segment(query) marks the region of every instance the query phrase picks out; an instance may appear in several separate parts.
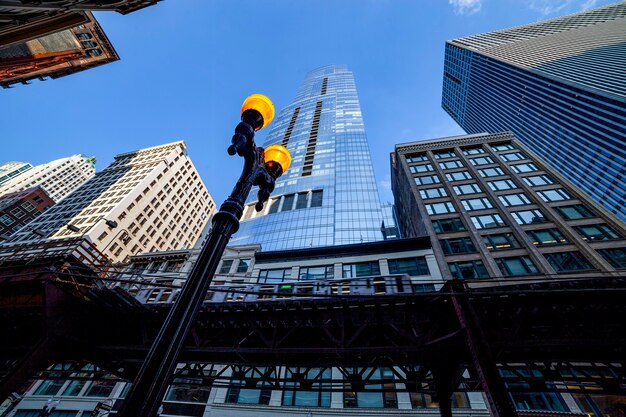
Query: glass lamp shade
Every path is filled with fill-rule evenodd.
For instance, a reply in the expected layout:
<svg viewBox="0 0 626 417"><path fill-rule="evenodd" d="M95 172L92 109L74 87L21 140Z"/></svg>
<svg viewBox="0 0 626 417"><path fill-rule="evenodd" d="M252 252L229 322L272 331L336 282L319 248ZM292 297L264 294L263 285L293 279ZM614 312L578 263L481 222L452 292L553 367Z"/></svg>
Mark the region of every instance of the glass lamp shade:
<svg viewBox="0 0 626 417"><path fill-rule="evenodd" d="M260 94L253 94L247 97L242 106L241 113L245 112L244 111L252 109L258 111L261 115L263 119L263 125L261 128L268 126L274 117L275 112L274 107L272 102L269 98L264 95Z"/></svg>
<svg viewBox="0 0 626 417"><path fill-rule="evenodd" d="M287 171L291 163L292 158L287 148L278 144L274 144L267 147L264 151L264 161L267 163L276 163L280 165L283 173Z"/></svg>

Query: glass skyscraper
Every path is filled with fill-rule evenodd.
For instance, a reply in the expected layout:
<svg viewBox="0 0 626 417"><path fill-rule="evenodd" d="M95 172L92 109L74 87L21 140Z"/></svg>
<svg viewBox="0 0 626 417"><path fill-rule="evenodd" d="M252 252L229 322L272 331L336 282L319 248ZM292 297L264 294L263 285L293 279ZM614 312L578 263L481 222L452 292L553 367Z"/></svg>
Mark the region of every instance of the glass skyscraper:
<svg viewBox="0 0 626 417"><path fill-rule="evenodd" d="M293 158L291 166L284 176L278 179L275 190L262 212L255 212L256 190L252 191L242 218L240 230L231 240L230 245L260 243L264 251L358 243L382 240L381 226L382 222L381 206L374 176L370 153L353 75L344 65L330 65L311 71L305 78L293 102L283 109L275 121L264 146L282 144L288 148Z"/></svg>
<svg viewBox="0 0 626 417"><path fill-rule="evenodd" d="M446 43L442 106L464 130L470 133L513 131L518 138L565 176L622 219L626 218L626 1L592 10L550 20L499 31L452 40Z"/></svg>

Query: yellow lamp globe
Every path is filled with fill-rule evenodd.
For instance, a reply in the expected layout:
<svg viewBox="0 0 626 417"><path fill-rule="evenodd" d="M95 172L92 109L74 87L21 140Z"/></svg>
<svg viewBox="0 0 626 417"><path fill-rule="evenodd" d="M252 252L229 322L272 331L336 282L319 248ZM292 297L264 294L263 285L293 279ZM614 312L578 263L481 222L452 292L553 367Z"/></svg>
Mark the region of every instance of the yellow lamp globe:
<svg viewBox="0 0 626 417"><path fill-rule="evenodd" d="M287 148L281 145L275 144L267 147L264 151L264 159L266 163L270 165L275 163L281 166L283 173L287 171L291 163L292 158Z"/></svg>
<svg viewBox="0 0 626 417"><path fill-rule="evenodd" d="M242 106L241 113L247 110L252 109L258 111L261 115L263 119L263 125L258 129L268 126L274 117L275 112L273 103L267 96L260 94L253 94L247 97Z"/></svg>

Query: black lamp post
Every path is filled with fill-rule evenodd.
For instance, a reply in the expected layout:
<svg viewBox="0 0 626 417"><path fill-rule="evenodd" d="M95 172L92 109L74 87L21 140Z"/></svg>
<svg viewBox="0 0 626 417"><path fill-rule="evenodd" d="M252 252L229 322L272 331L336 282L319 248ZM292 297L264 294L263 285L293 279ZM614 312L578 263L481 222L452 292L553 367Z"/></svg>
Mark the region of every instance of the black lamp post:
<svg viewBox="0 0 626 417"><path fill-rule="evenodd" d="M180 296L172 307L149 352L119 412L119 417L155 417L157 413L179 355L192 325L205 297L221 257L230 238L238 229L245 202L253 185L259 186L258 201L255 210L260 211L274 188L275 180L289 167L291 157L287 149L279 145L272 145L265 149L255 146L254 135L256 131L268 125L274 116L274 108L272 103L267 97L256 94L247 98L242 107L241 121L237 126L228 151L230 155L237 154L245 159L243 171L231 194L221 206L219 211L214 217L211 231L188 278L183 286Z"/></svg>

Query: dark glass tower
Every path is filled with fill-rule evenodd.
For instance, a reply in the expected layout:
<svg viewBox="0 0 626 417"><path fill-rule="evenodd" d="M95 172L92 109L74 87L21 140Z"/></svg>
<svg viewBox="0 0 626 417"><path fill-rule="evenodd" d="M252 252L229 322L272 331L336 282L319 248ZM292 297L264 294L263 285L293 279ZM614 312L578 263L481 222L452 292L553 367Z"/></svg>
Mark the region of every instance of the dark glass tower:
<svg viewBox="0 0 626 417"><path fill-rule="evenodd" d="M293 158L292 164L287 173L278 179L273 196L261 213L254 212L256 192L252 192L245 211L239 232L231 239L231 245L260 243L265 251L322 246L338 245L382 240L381 225L381 208L353 74L344 65L332 65L313 70L307 75L298 92L294 101L282 110L274 123L264 147L273 144L282 144L290 150Z"/></svg>
<svg viewBox="0 0 626 417"><path fill-rule="evenodd" d="M467 133L513 131L518 138L574 183L611 211L626 220L626 2L611 5L559 18L513 28L449 41L446 45L442 106Z"/></svg>

